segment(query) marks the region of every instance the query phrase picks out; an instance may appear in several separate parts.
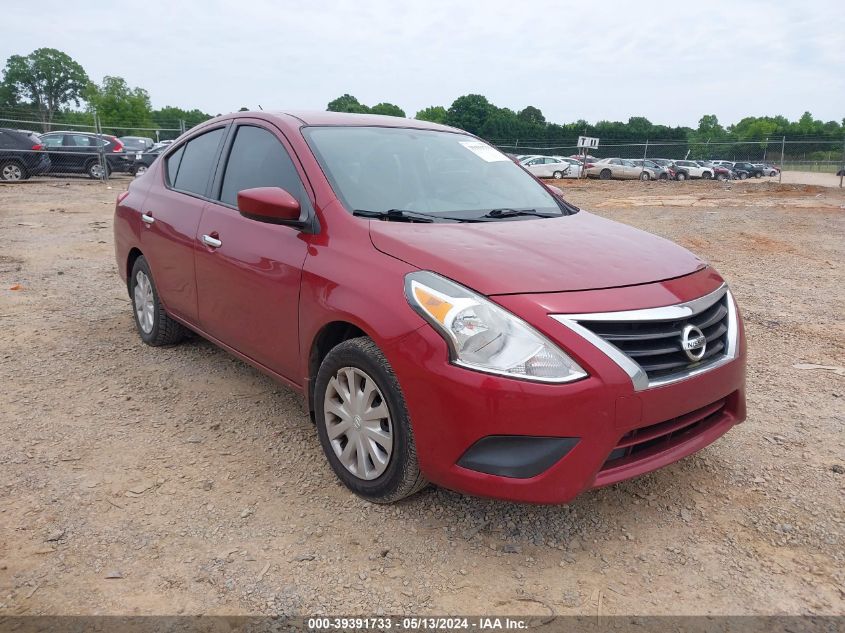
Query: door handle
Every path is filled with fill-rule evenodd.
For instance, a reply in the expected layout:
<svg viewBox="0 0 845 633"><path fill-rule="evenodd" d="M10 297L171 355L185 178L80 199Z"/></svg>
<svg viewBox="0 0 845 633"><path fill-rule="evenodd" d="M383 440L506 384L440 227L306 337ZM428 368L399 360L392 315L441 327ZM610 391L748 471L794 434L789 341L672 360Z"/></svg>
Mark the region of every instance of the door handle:
<svg viewBox="0 0 845 633"><path fill-rule="evenodd" d="M203 235L202 238L203 243L213 248L218 248L222 246L222 241L214 237L207 235Z"/></svg>
<svg viewBox="0 0 845 633"><path fill-rule="evenodd" d="M148 225L152 225L155 221L154 217L148 213L143 213L141 216L141 220Z"/></svg>

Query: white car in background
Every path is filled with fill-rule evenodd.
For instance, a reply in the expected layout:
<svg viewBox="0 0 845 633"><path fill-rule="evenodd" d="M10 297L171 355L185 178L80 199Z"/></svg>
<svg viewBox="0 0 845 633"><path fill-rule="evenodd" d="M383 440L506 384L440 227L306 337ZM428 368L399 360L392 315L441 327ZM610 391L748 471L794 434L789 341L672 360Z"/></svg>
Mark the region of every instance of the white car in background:
<svg viewBox="0 0 845 633"><path fill-rule="evenodd" d="M568 178L576 178L580 177L581 171L581 165L577 160L569 158L557 156L546 156L536 155L534 156L526 156L521 159L521 164L531 173L540 178L553 178L557 179Z"/></svg>
<svg viewBox="0 0 845 633"><path fill-rule="evenodd" d="M690 178L712 179L714 175L713 169L709 167L699 165L697 162L689 160L676 160L675 165L684 169Z"/></svg>

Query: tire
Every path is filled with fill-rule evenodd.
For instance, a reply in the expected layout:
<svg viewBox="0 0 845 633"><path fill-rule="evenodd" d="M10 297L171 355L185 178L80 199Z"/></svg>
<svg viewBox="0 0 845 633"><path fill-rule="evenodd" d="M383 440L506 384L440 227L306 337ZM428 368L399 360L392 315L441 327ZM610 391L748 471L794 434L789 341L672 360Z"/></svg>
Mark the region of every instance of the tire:
<svg viewBox="0 0 845 633"><path fill-rule="evenodd" d="M668 180L668 174L665 173L661 173L658 177L659 180Z"/></svg>
<svg viewBox="0 0 845 633"><path fill-rule="evenodd" d="M101 164L97 161L92 161L86 164L85 171L89 178L96 180L101 180L103 177L103 169ZM106 176L112 171L106 165Z"/></svg>
<svg viewBox="0 0 845 633"><path fill-rule="evenodd" d="M564 175L563 176L563 172L559 171L555 171L553 174L553 178L556 179L563 179Z"/></svg>
<svg viewBox="0 0 845 633"><path fill-rule="evenodd" d="M685 172L678 172L676 175L676 180L680 181L684 181L687 180L688 176Z"/></svg>
<svg viewBox="0 0 845 633"><path fill-rule="evenodd" d="M649 172L644 171L640 173L639 179L642 181L648 181L650 180L650 176Z"/></svg>
<svg viewBox="0 0 845 633"><path fill-rule="evenodd" d="M598 177L602 180L606 180L611 179L612 174L610 169L602 169Z"/></svg>
<svg viewBox="0 0 845 633"><path fill-rule="evenodd" d="M712 179L713 176L711 172L707 171L704 171L702 174L702 179L708 180Z"/></svg>
<svg viewBox="0 0 845 633"><path fill-rule="evenodd" d="M145 258L141 255L134 262L129 280L129 292L132 303L135 324L139 335L143 342L154 347L176 344L185 338L188 332L184 326L169 317L161 304L149 266Z"/></svg>
<svg viewBox="0 0 845 633"><path fill-rule="evenodd" d="M716 180L720 181L724 181L727 180L727 175L725 174L720 173L716 175Z"/></svg>
<svg viewBox="0 0 845 633"><path fill-rule="evenodd" d="M353 492L363 498L376 503L392 503L415 493L428 484L419 469L411 424L398 380L382 352L369 337L360 337L342 342L331 350L322 362L316 377L314 402L318 435L328 462L340 481ZM342 395L354 391L360 394L359 406L369 406L371 412L385 407L387 417L372 418L369 423L357 413L352 418L339 415L331 410L345 411L356 406ZM373 435L367 435L371 447L364 458L358 456L358 438L364 438L364 428L384 439L389 436L390 453L386 453L385 445L372 439ZM376 389L366 391L370 380ZM376 464L376 454L385 461ZM349 454L345 458L346 449L351 447Z"/></svg>
<svg viewBox="0 0 845 633"><path fill-rule="evenodd" d="M748 174L744 172L741 172L739 175L739 179L742 180L744 180L748 178Z"/></svg>
<svg viewBox="0 0 845 633"><path fill-rule="evenodd" d="M757 172L754 173L755 178L761 178L763 175L763 173L759 171Z"/></svg>
<svg viewBox="0 0 845 633"><path fill-rule="evenodd" d="M134 169L134 174L132 175L139 176L143 174L148 170L148 166L144 164L140 165Z"/></svg>
<svg viewBox="0 0 845 633"><path fill-rule="evenodd" d="M29 175L25 167L17 160L8 160L0 163L0 181L7 182L13 182L25 180L29 177Z"/></svg>

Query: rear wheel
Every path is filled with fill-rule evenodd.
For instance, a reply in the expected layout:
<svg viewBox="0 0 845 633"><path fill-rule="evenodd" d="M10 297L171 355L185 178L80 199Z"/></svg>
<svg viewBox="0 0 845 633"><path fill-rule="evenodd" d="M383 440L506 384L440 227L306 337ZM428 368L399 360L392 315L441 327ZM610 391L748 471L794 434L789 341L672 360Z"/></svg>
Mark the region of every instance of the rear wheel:
<svg viewBox="0 0 845 633"><path fill-rule="evenodd" d="M0 163L0 180L5 181L18 181L28 179L28 174L25 168L18 161L10 160Z"/></svg>
<svg viewBox="0 0 845 633"><path fill-rule="evenodd" d="M754 176L757 178L761 178L763 176L762 172L759 171L754 174Z"/></svg>
<svg viewBox="0 0 845 633"><path fill-rule="evenodd" d="M607 169L602 169L599 175L600 179L605 180L606 180L610 179L612 175L611 170Z"/></svg>
<svg viewBox="0 0 845 633"><path fill-rule="evenodd" d="M96 180L102 180L104 177L104 170L102 166L99 161L91 161L86 167L86 172L89 177ZM106 172L109 172L108 168L106 168Z"/></svg>
<svg viewBox="0 0 845 633"><path fill-rule="evenodd" d="M134 175L137 176L141 175L147 171L149 166L142 164L137 167L136 167L134 171Z"/></svg>
<svg viewBox="0 0 845 633"><path fill-rule="evenodd" d="M185 327L169 317L161 304L148 263L144 257L140 256L134 262L129 281L129 288L137 331L143 341L147 344L153 346L171 345L179 342L186 337L187 331Z"/></svg>
<svg viewBox="0 0 845 633"><path fill-rule="evenodd" d="M686 173L681 171L676 174L676 180L681 181L685 181L688 177Z"/></svg>
<svg viewBox="0 0 845 633"><path fill-rule="evenodd" d="M748 178L748 174L744 172L740 172L739 177L740 180L744 180Z"/></svg>
<svg viewBox="0 0 845 633"><path fill-rule="evenodd" d="M716 179L719 181L722 181L727 180L727 175L723 173L720 173L716 175Z"/></svg>
<svg viewBox="0 0 845 633"><path fill-rule="evenodd" d="M321 445L332 469L345 486L360 496L375 503L391 503L417 492L427 484L419 469L409 416L398 380L384 355L369 337L360 337L342 342L330 351L320 366L315 383L315 403L317 427Z"/></svg>

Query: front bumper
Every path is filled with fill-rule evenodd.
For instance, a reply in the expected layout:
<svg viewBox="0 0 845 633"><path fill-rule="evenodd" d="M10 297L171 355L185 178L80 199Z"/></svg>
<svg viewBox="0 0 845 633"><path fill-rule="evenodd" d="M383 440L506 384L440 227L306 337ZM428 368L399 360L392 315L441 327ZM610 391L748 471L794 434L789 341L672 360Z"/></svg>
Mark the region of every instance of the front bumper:
<svg viewBox="0 0 845 633"><path fill-rule="evenodd" d="M548 317L553 301L564 301L569 311L590 311L589 304L606 310L669 305L668 296L687 301L714 289L721 280L711 272L702 271L681 279L631 288L556 294L567 296L540 300L522 297L499 297L499 302L561 344L590 374L586 379L566 384L543 384L475 372L449 364L446 343L431 327L422 327L384 351L399 378L410 414L421 470L432 483L465 493L533 503L565 503L587 489L611 484L663 467L710 444L745 417L745 348L740 319L739 354L734 361L677 383L636 392L629 377L597 348ZM567 438L570 442L555 460L547 457L564 443L544 443L536 460L521 446L508 450L508 437ZM473 452L494 437L497 450ZM681 428L658 441L650 438L670 428ZM681 426L681 422L693 419L700 412L693 425ZM637 452L618 447L636 444ZM505 459L503 471L495 460ZM539 462L543 468L534 475Z"/></svg>

